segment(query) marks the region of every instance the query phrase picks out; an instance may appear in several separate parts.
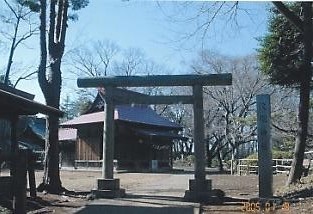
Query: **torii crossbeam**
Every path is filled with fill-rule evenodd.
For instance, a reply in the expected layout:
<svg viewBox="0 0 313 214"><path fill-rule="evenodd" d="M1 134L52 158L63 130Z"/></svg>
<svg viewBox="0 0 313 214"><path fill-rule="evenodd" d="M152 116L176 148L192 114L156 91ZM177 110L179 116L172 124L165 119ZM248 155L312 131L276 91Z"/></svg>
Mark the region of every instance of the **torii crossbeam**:
<svg viewBox="0 0 313 214"><path fill-rule="evenodd" d="M206 180L205 165L206 161L205 156L204 129L203 106L203 86L224 86L232 84L232 74L209 74L207 75L160 75L138 76L119 76L95 78L86 78L77 80L78 87L88 88L92 88L104 87L106 93L104 129L103 138L103 153L102 178L98 180L98 188L94 192L97 197L120 197L124 195L125 191L119 188L119 180L113 178L113 165L114 143L114 107L118 104L173 104L177 103L188 104L193 104L194 118L194 140L195 164L195 173L194 180L190 180L189 187L185 194L185 198L192 201L203 200L203 197L211 196L211 180ZM191 86L194 93L190 96L151 96L119 88L117 87L154 87L157 86Z"/></svg>

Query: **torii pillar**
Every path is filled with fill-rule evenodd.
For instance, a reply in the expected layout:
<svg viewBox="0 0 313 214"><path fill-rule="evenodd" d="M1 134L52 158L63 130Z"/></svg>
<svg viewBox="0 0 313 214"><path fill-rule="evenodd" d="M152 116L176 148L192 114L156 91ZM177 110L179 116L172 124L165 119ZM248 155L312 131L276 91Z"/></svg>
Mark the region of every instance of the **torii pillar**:
<svg viewBox="0 0 313 214"><path fill-rule="evenodd" d="M194 85L193 88L193 103L194 125L194 141L195 163L195 172L194 179L189 180L189 190L186 190L184 198L190 201L203 201L208 200L208 197L213 196L212 191L212 187L211 180L206 178L205 166L206 160L205 154L206 152L206 148L204 140L204 120L203 115L204 117L203 106L203 87L200 85Z"/></svg>
<svg viewBox="0 0 313 214"><path fill-rule="evenodd" d="M103 148L102 155L103 153L102 170L102 178L97 178L97 188L91 191L97 198L108 198L125 197L125 189L120 188L120 179L114 179L113 174L114 145L114 133L115 135L114 126L115 126L114 119L115 104L113 99L112 92L112 87L105 87L106 98L104 108L104 116L103 139Z"/></svg>
<svg viewBox="0 0 313 214"><path fill-rule="evenodd" d="M204 140L203 96L203 86L231 85L232 81L232 74L210 74L208 75L161 75L139 76L123 76L96 78L77 79L78 87L105 87L106 98L105 109L105 118L103 140L103 159L102 178L97 180L97 189L92 191L97 197L112 198L117 197L121 197L125 195L125 190L120 188L119 179L113 179L113 172L114 138L114 108L115 104L128 104L132 103L141 104L175 104L179 103L186 104L193 104L194 118L194 133L195 171L194 179L189 180L189 188L185 193L185 199L189 201L200 201L207 200L209 196L214 196L212 189L211 180L206 179L205 165L206 161L205 155L206 153L206 148ZM193 86L193 96L150 96L118 88L116 87L153 87L156 86Z"/></svg>

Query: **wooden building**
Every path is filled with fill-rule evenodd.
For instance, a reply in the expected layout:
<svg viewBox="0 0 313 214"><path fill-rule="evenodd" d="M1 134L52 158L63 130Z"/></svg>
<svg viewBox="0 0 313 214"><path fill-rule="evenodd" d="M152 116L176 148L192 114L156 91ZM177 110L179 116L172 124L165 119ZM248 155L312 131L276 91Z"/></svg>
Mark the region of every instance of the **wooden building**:
<svg viewBox="0 0 313 214"><path fill-rule="evenodd" d="M43 118L39 118L33 115L38 113L49 114L62 115L63 113L57 109L41 104L37 102L33 101L34 95L28 93L5 85L2 83L0 83L0 96L1 100L0 105L0 147L2 152L9 153L12 151L12 127L14 127L14 132L16 144L16 150L20 147L28 148L32 150L39 150L44 149L45 144L46 124L45 126L46 120Z"/></svg>
<svg viewBox="0 0 313 214"><path fill-rule="evenodd" d="M135 169L146 169L151 168L152 159L155 164L157 162L159 168L171 168L171 157L172 145L174 140L188 140L178 134L182 129L182 127L159 115L148 106L138 105L118 105L115 109L114 117L115 121L115 138L114 157L118 162L118 168ZM92 105L86 113L78 117L61 124L61 128L73 128L77 129L76 136L71 137L76 139L75 150L76 156L75 165L83 164L91 166L100 166L102 158L103 133L104 113L104 100L102 92L99 92ZM65 135L59 134L60 141L64 141ZM61 129L60 133L65 131Z"/></svg>
<svg viewBox="0 0 313 214"><path fill-rule="evenodd" d="M0 131L0 137L4 137L0 140L9 141L9 149L6 146L0 147L0 161L10 161L10 176L0 176L0 196L12 197L13 213L26 213L26 203L27 173L29 177L30 195L36 198L35 174L31 163L29 154L27 150L20 149L18 142L18 126L21 116L31 115L35 115L38 113L49 115L54 115L58 117L63 117L63 112L57 109L33 101L34 96L24 92L2 84L0 84L0 118L4 125Z"/></svg>
<svg viewBox="0 0 313 214"><path fill-rule="evenodd" d="M77 134L77 129L71 128L60 128L59 131L60 160L60 166L63 167L71 167L75 165L76 156L76 152L75 150L76 146Z"/></svg>

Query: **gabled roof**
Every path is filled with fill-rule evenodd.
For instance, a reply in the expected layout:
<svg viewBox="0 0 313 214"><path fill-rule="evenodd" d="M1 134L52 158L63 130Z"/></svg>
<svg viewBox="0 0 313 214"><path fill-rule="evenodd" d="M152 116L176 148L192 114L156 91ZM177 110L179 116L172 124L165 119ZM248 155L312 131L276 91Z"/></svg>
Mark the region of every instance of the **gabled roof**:
<svg viewBox="0 0 313 214"><path fill-rule="evenodd" d="M116 107L115 112L115 119L122 121L135 123L148 124L146 125L160 126L174 128L182 128L181 126L171 121L164 117L159 115L153 110L150 107L146 106L134 106L124 105L120 105Z"/></svg>
<svg viewBox="0 0 313 214"><path fill-rule="evenodd" d="M120 121L155 126L177 129L182 129L182 127L176 123L172 122L166 118L159 115L148 106L146 105L117 105L115 108L114 119ZM96 97L89 109L82 115L69 121L62 123L61 126L66 127L71 127L79 125L87 124L92 123L100 123L104 121L104 104L105 102L104 97L104 93L105 93L104 89L99 89Z"/></svg>
<svg viewBox="0 0 313 214"><path fill-rule="evenodd" d="M93 102L86 112L82 113L84 114L88 114L97 112L104 111L104 89L98 89L98 92Z"/></svg>
<svg viewBox="0 0 313 214"><path fill-rule="evenodd" d="M12 88L9 90L5 90L1 88L0 89L0 117L5 117L21 115L34 115L38 113L40 113L48 115L50 114L55 115L60 117L63 116L63 112L55 108L48 106L42 104L34 101L27 96L23 96L20 91ZM23 92L26 94L28 93Z"/></svg>
<svg viewBox="0 0 313 214"><path fill-rule="evenodd" d="M145 106L135 106L123 105L119 105L115 107L114 120L140 124L163 127L177 129L181 129L181 126L159 115L149 107ZM78 125L81 125L95 123L103 123L104 119L104 112L104 111L87 114L85 114L71 120L65 122L60 125L63 127L74 127Z"/></svg>
<svg viewBox="0 0 313 214"><path fill-rule="evenodd" d="M104 119L104 112L97 112L95 113L85 114L77 117L71 120L64 122L59 125L62 127L74 127L78 125L90 124L95 123L103 123Z"/></svg>

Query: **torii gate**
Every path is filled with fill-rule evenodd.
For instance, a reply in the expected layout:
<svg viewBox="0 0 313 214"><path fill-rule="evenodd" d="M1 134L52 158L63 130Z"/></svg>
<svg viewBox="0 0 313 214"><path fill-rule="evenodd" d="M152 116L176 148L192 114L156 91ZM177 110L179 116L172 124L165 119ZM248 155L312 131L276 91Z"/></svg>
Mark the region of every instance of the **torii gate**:
<svg viewBox="0 0 313 214"><path fill-rule="evenodd" d="M113 179L114 137L114 113L115 105L122 104L175 104L179 103L186 104L193 104L194 118L194 141L195 163L195 170L194 179L189 181L189 189L185 193L185 199L190 200L197 201L212 195L211 180L206 180L205 165L206 162L205 157L204 128L203 109L203 86L211 86L232 85L232 74L209 74L207 75L160 75L138 76L119 76L95 78L85 78L76 80L78 87L88 88L94 88L101 87L105 88L105 92L106 100L104 109L105 115L103 138L103 151L102 178L97 180L97 189L92 191L97 197L109 197L107 198L122 197L125 195L125 190L120 188L119 179ZM177 96L152 96L139 93L124 89L116 88L119 87L157 87L160 86L191 86L193 90L193 94L189 96L175 95Z"/></svg>

